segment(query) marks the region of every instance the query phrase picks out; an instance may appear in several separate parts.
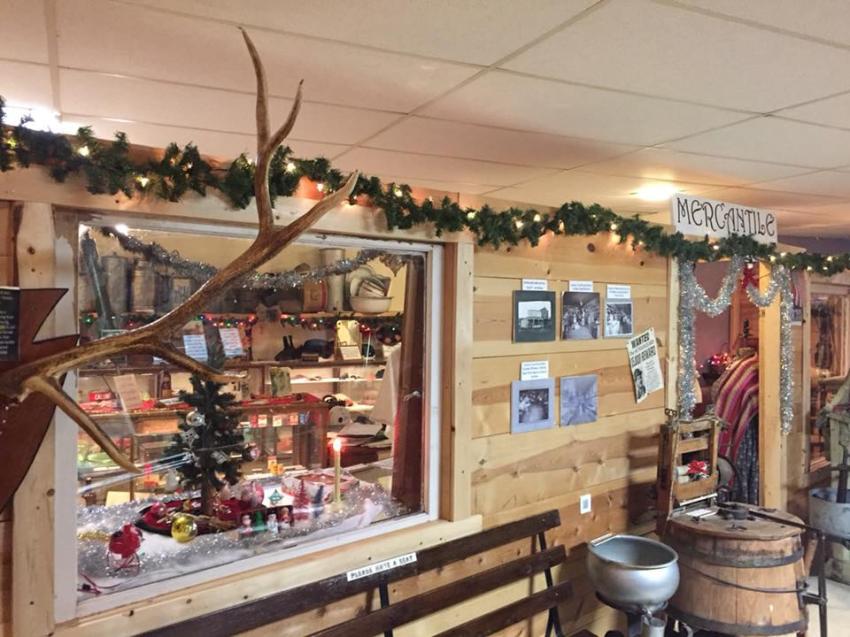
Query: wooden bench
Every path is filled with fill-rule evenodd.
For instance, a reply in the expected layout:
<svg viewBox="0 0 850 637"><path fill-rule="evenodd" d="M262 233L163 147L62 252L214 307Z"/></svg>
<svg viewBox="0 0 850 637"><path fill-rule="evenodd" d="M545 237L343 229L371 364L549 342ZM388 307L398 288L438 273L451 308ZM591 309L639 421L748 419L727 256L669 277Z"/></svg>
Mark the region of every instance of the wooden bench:
<svg viewBox="0 0 850 637"><path fill-rule="evenodd" d="M455 637L491 634L543 612L548 612L546 636L563 637L557 606L571 597L570 582L555 583L551 569L566 560L564 546L547 547L545 532L560 525L559 512L550 511L419 551L414 562L349 581L345 572L325 579L150 631L143 634L152 637L184 637L189 634L207 637L223 637L258 628L360 594L377 592L381 603L379 608L312 634L323 637L340 637L380 635L391 637L396 628L521 579L544 573L546 588L438 634ZM531 553L408 598L390 602L389 584L412 577L526 538L532 542Z"/></svg>

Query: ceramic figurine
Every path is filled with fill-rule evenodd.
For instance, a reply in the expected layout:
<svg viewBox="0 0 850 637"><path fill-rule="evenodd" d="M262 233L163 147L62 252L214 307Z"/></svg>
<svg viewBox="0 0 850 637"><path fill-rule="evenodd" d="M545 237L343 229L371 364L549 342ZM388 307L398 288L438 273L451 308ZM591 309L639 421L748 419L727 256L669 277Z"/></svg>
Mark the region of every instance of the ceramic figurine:
<svg viewBox="0 0 850 637"><path fill-rule="evenodd" d="M279 532L279 527L276 513L270 513L266 522L266 526L269 533L276 536Z"/></svg>
<svg viewBox="0 0 850 637"><path fill-rule="evenodd" d="M241 526L239 530L239 535L242 537L249 537L253 535L254 531L251 524L251 520L250 515L244 514L241 519Z"/></svg>

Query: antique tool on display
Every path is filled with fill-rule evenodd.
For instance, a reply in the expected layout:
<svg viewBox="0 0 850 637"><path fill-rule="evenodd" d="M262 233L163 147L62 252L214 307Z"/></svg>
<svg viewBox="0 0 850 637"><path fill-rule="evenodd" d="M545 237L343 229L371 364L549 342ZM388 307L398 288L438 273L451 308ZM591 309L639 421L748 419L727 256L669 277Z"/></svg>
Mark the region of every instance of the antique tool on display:
<svg viewBox="0 0 850 637"><path fill-rule="evenodd" d="M676 592L679 582L678 556L674 550L660 542L639 536L607 534L588 543L587 569L599 599L604 603L625 613L627 617L628 637L636 637L641 634L653 637L663 637L666 622L655 613L665 608L670 597Z"/></svg>
<svg viewBox="0 0 850 637"><path fill-rule="evenodd" d="M7 416L0 424L0 436L8 430L31 426L22 404L30 395L39 394L61 409L101 447L113 461L126 471L138 473L140 469L123 454L110 437L64 390L58 380L69 370L119 354L132 353L154 355L210 381L228 383L240 377L223 373L189 357L170 344L173 337L227 288L274 257L327 213L345 201L354 189L359 176L356 171L335 191L314 204L310 210L284 227L275 227L269 184L269 168L276 151L295 125L301 104L301 87L297 92L287 119L276 131L272 131L269 120L266 74L258 52L246 31L241 31L253 64L257 83L256 117L258 150L253 180L259 226L256 238L244 252L212 276L184 302L154 322L110 337L32 358L0 374L0 391ZM30 442L33 448L19 448L17 453L32 458L41 441L40 437ZM14 487L0 491L0 509L4 508L14 492ZM17 486L27 467L3 484ZM90 275L98 264L87 259L86 264Z"/></svg>
<svg viewBox="0 0 850 637"><path fill-rule="evenodd" d="M667 422L661 429L659 441L659 461L656 486L659 534L663 532L668 517L677 509L696 505L715 496L719 482L718 457L718 439L722 421L710 414L692 421L677 420L678 412L666 408Z"/></svg>
<svg viewBox="0 0 850 637"><path fill-rule="evenodd" d="M730 503L674 515L667 521L663 541L678 553L681 572L681 582L667 609L669 616L687 624L690 628L732 635L780 635L805 631L807 627L805 573L802 538L803 523L796 516L743 503Z"/></svg>

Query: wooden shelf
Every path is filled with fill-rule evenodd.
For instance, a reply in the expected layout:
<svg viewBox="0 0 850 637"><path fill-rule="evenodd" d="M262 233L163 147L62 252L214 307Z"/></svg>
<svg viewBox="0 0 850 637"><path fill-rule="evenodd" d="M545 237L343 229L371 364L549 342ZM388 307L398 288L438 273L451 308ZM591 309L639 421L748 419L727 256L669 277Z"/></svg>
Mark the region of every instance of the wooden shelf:
<svg viewBox="0 0 850 637"><path fill-rule="evenodd" d="M384 358L370 358L346 361L342 360L321 360L317 362L307 362L299 360L285 361L226 361L225 369L235 370L272 367L286 367L294 369L315 368L329 368L367 366L379 366L387 364ZM184 369L173 365L149 365L139 366L135 365L106 367L102 368L84 368L77 371L79 376L111 376L129 374L154 374L164 371L171 373L191 373Z"/></svg>

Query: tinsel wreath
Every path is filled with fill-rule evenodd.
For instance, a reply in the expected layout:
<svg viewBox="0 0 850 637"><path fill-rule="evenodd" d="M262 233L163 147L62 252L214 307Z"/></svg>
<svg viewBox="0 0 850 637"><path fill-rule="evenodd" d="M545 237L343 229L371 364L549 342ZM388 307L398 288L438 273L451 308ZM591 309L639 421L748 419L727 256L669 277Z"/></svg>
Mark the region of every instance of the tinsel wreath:
<svg viewBox="0 0 850 637"><path fill-rule="evenodd" d="M678 232L672 233L637 216L624 217L598 204L586 206L578 202L565 203L552 212L515 208L496 211L486 205L478 209L461 206L447 197L436 203L429 198L418 202L407 184L382 183L377 177L360 177L348 201L355 203L364 196L372 206L382 211L389 229L407 229L429 223L438 236L445 232L472 232L479 245L504 246L527 242L534 247L545 234L590 236L602 232L615 232L620 241L654 254L692 262L709 261L738 256L781 264L789 270L813 270L828 276L850 269L850 253L831 256L803 252L793 253L778 252L776 246L761 244L750 237L734 236L713 241L707 237L692 242ZM168 144L160 161L134 162L126 134L117 132L114 142L95 139L89 127L80 128L76 137L29 129L26 120L13 127L3 126L3 101L0 97L0 172L36 164L46 166L54 180L64 182L69 176L82 174L89 192L99 194L149 195L176 202L190 191L206 197L208 190L217 190L235 208L246 208L253 198L254 163L242 154L227 165L215 166L205 160L196 146ZM341 187L344 176L325 159L297 159L288 147L279 147L270 166L269 184L272 198L294 195L302 176L314 181L326 193Z"/></svg>
<svg viewBox="0 0 850 637"><path fill-rule="evenodd" d="M406 260L406 256L390 253L380 249L360 250L354 257L341 259L333 263L316 267L306 271L292 271L260 273L254 272L243 279L241 283L242 287L261 289L283 289L300 287L306 282L323 280L330 276L350 273L374 259L379 259L395 272ZM104 236L115 238L124 250L134 254L143 255L148 262L168 267L180 275L202 283L214 276L219 269L209 264L185 259L177 250L170 251L155 242L148 243L121 232L113 227L106 226L98 228Z"/></svg>
<svg viewBox="0 0 850 637"><path fill-rule="evenodd" d="M679 282L680 292L678 324L680 367L677 380L680 416L685 419L690 419L696 404L695 384L696 380L695 313L697 309L713 317L719 316L731 303L733 293L744 266L744 258L732 257L729 268L721 283L717 298L711 299L697 281L693 262L679 260ZM790 273L782 266L772 268L767 289L763 293L751 284L746 287L746 293L755 306L762 308L768 307L780 294L780 424L782 432L787 434L791 431L793 416L793 359L791 330L793 299Z"/></svg>

